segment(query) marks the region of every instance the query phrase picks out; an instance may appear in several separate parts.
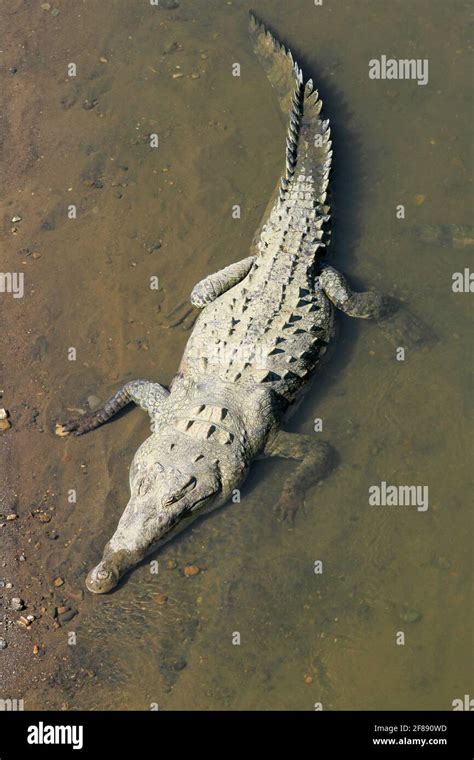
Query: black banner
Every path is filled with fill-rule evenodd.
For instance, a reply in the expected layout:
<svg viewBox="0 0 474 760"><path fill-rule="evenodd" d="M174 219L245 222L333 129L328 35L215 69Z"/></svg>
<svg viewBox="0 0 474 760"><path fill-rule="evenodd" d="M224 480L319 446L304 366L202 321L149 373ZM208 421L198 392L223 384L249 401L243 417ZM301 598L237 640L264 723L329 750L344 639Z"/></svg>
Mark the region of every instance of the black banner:
<svg viewBox="0 0 474 760"><path fill-rule="evenodd" d="M222 753L226 752L219 727L226 723L234 724L235 730L227 736L230 747L248 752L250 734L253 747L255 739L260 738L269 750L273 743L291 742L295 749L303 742L311 757L331 757L333 752L361 753L362 757L406 756L420 758L450 757L459 760L472 757L472 717L469 712L168 712L24 712L20 711L0 712L0 760L17 760L24 757L92 757L102 750L122 758L127 747L151 757L171 750L174 742L176 753L181 754L186 747L197 753L217 745ZM236 726L249 723L249 733ZM212 733L210 723L216 723L217 732Z"/></svg>

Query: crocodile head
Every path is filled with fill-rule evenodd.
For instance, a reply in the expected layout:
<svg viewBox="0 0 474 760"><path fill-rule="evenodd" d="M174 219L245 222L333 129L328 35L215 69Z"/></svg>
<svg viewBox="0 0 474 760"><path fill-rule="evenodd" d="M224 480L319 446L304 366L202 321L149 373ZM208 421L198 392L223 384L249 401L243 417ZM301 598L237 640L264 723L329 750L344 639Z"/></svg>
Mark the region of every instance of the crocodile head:
<svg viewBox="0 0 474 760"><path fill-rule="evenodd" d="M221 494L221 478L218 460L207 455L192 441L170 446L169 442L160 440L157 436L151 436L137 451L130 470L130 499L120 520L116 532L105 548L102 560L89 574L86 581L87 588L94 593L106 593L114 588L123 574L138 563L159 545L183 528L199 512L213 506Z"/></svg>

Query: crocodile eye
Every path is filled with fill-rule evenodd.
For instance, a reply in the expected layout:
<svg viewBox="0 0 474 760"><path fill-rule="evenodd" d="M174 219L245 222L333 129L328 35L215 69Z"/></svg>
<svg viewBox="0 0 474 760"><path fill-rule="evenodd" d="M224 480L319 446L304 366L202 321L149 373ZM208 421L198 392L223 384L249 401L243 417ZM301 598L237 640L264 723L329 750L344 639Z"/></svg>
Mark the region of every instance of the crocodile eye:
<svg viewBox="0 0 474 760"><path fill-rule="evenodd" d="M141 478L138 484L138 495L144 495L150 491L153 485L154 480L147 475L145 477Z"/></svg>
<svg viewBox="0 0 474 760"><path fill-rule="evenodd" d="M163 503L166 506L178 501L188 492L194 489L196 485L197 481L194 476L190 476L188 480L177 489L169 492L164 498Z"/></svg>

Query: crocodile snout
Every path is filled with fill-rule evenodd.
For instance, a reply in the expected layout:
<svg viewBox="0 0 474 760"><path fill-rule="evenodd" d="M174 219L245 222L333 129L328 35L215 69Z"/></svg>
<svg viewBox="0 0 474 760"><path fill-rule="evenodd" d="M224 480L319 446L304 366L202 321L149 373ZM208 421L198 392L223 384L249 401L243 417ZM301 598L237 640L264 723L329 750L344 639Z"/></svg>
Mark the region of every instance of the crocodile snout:
<svg viewBox="0 0 474 760"><path fill-rule="evenodd" d="M86 585L89 591L96 594L106 593L115 588L118 583L120 576L119 570L109 562L105 561L101 561L98 565L89 572L86 581Z"/></svg>

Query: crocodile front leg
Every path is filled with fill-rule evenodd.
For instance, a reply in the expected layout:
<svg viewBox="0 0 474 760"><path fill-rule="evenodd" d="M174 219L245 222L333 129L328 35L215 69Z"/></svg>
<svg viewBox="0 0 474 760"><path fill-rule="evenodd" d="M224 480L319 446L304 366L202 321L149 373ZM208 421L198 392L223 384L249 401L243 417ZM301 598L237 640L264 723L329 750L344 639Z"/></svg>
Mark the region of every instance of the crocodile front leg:
<svg viewBox="0 0 474 760"><path fill-rule="evenodd" d="M315 485L327 476L335 464L335 452L331 445L324 441L317 441L313 436L279 431L275 437L267 444L263 456L272 456L290 459L298 460L300 463L286 480L280 498L275 506L275 511L281 520L293 524L295 515L304 498L305 493L310 487Z"/></svg>
<svg viewBox="0 0 474 760"><path fill-rule="evenodd" d="M415 315L406 307L395 299L373 291L357 292L352 291L347 281L343 275L332 267L328 266L323 268L319 278L320 285L328 298L336 307L348 316L358 318L373 319L383 331L385 336L397 347L402 346L413 348L432 341L434 336L431 330Z"/></svg>
<svg viewBox="0 0 474 760"><path fill-rule="evenodd" d="M160 407L169 395L169 391L163 386L158 383L142 380L137 380L128 382L99 408L81 417L57 426L56 431L57 435L64 436L72 432L76 435L82 435L102 425L130 403L133 402L149 413L151 417L156 414Z"/></svg>
<svg viewBox="0 0 474 760"><path fill-rule="evenodd" d="M255 256L250 256L210 275L196 284L190 296L191 303L198 308L202 308L213 301L225 292L243 280L250 270L256 258Z"/></svg>

